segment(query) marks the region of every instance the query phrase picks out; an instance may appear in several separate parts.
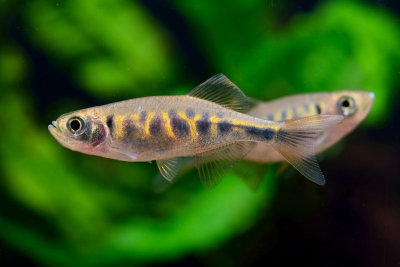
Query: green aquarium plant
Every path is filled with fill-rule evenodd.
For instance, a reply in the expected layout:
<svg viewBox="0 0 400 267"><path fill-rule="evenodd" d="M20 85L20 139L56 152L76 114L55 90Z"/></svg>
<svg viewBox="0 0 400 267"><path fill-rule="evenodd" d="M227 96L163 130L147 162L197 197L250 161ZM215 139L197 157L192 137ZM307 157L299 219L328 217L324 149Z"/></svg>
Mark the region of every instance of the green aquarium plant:
<svg viewBox="0 0 400 267"><path fill-rule="evenodd" d="M49 134L47 126L57 115L98 103L102 104L142 96L184 93L204 80L186 76L184 55L173 37L171 26L164 25L144 5L128 0L104 1L65 1L53 2L34 0L30 1L3 1L0 5L0 15L4 17L11 12L15 15L19 29L9 24L2 24L0 51L0 101L1 111L0 174L1 178L0 231L1 242L35 263L50 266L100 266L127 263L145 264L177 260L189 255L198 255L223 246L226 242L250 229L269 208L277 188L276 165L271 165L259 190L253 194L232 172L211 192L203 188L196 172L192 170L165 191L156 194L153 188L153 180L157 173L156 164L121 162L77 153L61 147ZM399 84L398 73L400 58L400 38L398 24L389 13L352 1L323 1L313 12L295 15L285 22L278 20L282 8L263 1L217 1L207 0L194 3L187 1L170 2L177 13L189 27L192 39L206 62L207 77L222 71L250 97L266 100L294 93L363 88L376 93L376 102L365 126L379 125L393 106L393 88ZM66 97L58 86L43 92L32 81L44 74L37 72L37 67L45 63L33 58L38 55L71 82L71 91L83 93ZM54 97L43 106L41 100L50 96ZM44 77L54 84L53 77ZM7 34L12 27L15 34Z"/></svg>

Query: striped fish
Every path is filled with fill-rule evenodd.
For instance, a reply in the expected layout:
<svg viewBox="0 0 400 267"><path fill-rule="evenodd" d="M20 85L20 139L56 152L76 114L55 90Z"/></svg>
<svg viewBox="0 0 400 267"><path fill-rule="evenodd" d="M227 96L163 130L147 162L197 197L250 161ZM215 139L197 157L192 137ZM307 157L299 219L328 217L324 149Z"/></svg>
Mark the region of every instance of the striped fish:
<svg viewBox="0 0 400 267"><path fill-rule="evenodd" d="M345 117L339 124L334 125L328 129L316 140L314 149L316 154L322 152L336 143L353 130L363 121L368 114L374 102L374 93L362 90L342 90L344 91L309 93L293 95L266 102L262 102L254 99L249 99L252 108L246 114L268 120L281 121L287 119L294 119L321 114L326 115L330 115L339 114ZM271 146L261 143L257 143L245 157L244 161L240 162L238 167L234 168L235 174L241 178L251 190L255 191L260 185L267 170L267 162L276 162L283 161L286 159ZM154 180L154 189L157 193L165 190L171 185L159 173ZM188 171L195 166L193 160L187 160L179 176Z"/></svg>
<svg viewBox="0 0 400 267"><path fill-rule="evenodd" d="M324 184L325 180L316 160L313 149L314 142L325 130L341 121L344 117L340 115L319 115L280 122L271 121L244 114L250 107L249 102L241 90L222 74L218 74L193 89L189 94L180 96L162 96L139 98L81 110L62 115L47 128L62 146L84 153L125 161L156 161L162 175L169 181L173 180L182 164L182 157L195 156L195 165L199 172L201 181L206 188L212 188L242 159L249 153L256 143L268 144L276 150L305 177L319 184Z"/></svg>
<svg viewBox="0 0 400 267"><path fill-rule="evenodd" d="M317 154L327 149L336 143L353 130L363 121L368 114L374 102L375 96L372 92L360 90L345 90L328 93L313 93L293 95L266 102L262 102L255 100L251 100L253 106L246 114L264 119L276 121L282 121L288 119L294 119L321 114L326 115L330 115L339 114L345 116L342 122L333 126L323 133L315 142L315 153ZM283 161L284 157L278 152L271 147L257 142L257 144L244 159L256 162L272 162Z"/></svg>

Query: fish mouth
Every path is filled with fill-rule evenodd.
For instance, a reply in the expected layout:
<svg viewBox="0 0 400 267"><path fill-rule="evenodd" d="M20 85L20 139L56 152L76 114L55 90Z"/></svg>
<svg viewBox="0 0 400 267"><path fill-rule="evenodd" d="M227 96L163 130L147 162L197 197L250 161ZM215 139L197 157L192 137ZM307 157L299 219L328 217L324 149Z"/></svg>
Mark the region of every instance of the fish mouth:
<svg viewBox="0 0 400 267"><path fill-rule="evenodd" d="M370 99L374 100L375 98L375 94L373 92L369 92L368 95Z"/></svg>
<svg viewBox="0 0 400 267"><path fill-rule="evenodd" d="M48 125L48 129L55 139L59 140L61 136L60 130L57 126L57 122L56 121L52 121L52 123Z"/></svg>
<svg viewBox="0 0 400 267"><path fill-rule="evenodd" d="M51 131L55 130L56 128L57 130L57 122L56 121L52 121L52 123L48 125L48 129Z"/></svg>
<svg viewBox="0 0 400 267"><path fill-rule="evenodd" d="M374 103L375 98L375 94L372 92L366 92L366 94L364 96L364 103L365 107L362 113L362 116L365 118L371 109Z"/></svg>
<svg viewBox="0 0 400 267"><path fill-rule="evenodd" d="M52 121L52 123L48 125L48 129L51 135L63 146L70 149L75 150L75 146L76 144L73 139L71 139L64 135L64 133L61 127L59 127L58 122L59 121Z"/></svg>

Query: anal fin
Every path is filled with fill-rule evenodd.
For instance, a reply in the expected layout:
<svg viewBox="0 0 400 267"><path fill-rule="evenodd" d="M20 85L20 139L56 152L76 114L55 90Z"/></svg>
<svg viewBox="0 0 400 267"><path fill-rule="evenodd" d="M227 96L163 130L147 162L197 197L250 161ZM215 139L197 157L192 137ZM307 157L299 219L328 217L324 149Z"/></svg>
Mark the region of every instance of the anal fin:
<svg viewBox="0 0 400 267"><path fill-rule="evenodd" d="M216 186L229 171L248 154L255 144L252 142L239 142L228 145L202 153L196 155L196 161L195 165L198 170L201 181L207 189L211 189Z"/></svg>

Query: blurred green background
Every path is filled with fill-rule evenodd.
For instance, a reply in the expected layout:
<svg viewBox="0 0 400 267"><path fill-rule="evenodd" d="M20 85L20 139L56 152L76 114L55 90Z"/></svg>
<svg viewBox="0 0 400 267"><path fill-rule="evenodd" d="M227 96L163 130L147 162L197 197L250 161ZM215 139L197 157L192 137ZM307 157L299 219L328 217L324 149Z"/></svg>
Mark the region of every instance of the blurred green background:
<svg viewBox="0 0 400 267"><path fill-rule="evenodd" d="M208 265L238 266L265 263L290 263L304 265L348 264L373 266L400 261L396 253L400 247L400 201L397 190L399 173L397 109L400 63L399 7L386 1L213 1L154 1L101 0L39 1L6 0L0 2L1 27L0 32L0 178L0 264L12 266L116 266L181 264L197 266ZM61 114L78 109L142 96L183 94L213 75L223 72L249 96L263 100L304 92L314 92L364 88L375 93L376 99L373 109L363 124L322 162L322 168L329 180L325 188L312 184L297 173L283 179L275 176L277 166L271 166L260 190L253 194L231 173L214 190L208 191L202 186L194 169L164 192L154 193L153 181L158 172L156 164L121 162L77 153L61 147L48 132L47 125Z"/></svg>

